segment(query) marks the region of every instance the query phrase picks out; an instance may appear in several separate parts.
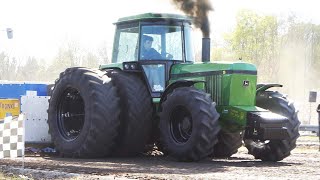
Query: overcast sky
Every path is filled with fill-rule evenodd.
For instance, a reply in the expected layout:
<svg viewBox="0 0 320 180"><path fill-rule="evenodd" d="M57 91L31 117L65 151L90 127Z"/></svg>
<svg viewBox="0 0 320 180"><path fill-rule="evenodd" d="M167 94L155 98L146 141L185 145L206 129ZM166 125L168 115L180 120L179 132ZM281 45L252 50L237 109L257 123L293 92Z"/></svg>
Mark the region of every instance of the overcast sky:
<svg viewBox="0 0 320 180"><path fill-rule="evenodd" d="M148 12L157 12L180 13L169 0L118 0L114 1L100 0L0 0L0 30L10 27L14 30L14 38L10 40L6 39L6 35L4 31L0 31L0 52L5 51L14 56L30 56L41 57L49 60L57 53L57 47L61 46L66 39L78 41L84 47L94 49L101 46L102 42L106 42L112 46L114 27L112 23L117 21L118 18L125 16ZM320 24L319 4L317 0L306 0L302 1L288 0L212 0L212 4L215 10L210 15L211 22L212 36L217 37L221 37L223 32L232 30L235 23L235 15L239 10L244 8L253 10L260 13L286 16L292 12L305 21Z"/></svg>

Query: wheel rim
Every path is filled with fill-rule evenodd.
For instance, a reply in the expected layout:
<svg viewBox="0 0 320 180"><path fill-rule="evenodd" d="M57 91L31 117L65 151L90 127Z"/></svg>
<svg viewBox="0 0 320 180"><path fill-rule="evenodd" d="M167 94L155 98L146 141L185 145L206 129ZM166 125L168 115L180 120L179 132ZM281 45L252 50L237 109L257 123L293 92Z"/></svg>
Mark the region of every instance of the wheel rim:
<svg viewBox="0 0 320 180"><path fill-rule="evenodd" d="M60 133L65 139L70 141L74 140L79 136L82 129L83 129L85 116L84 103L79 91L77 89L73 88L67 88L63 93L58 104L57 119L58 117L58 125Z"/></svg>
<svg viewBox="0 0 320 180"><path fill-rule="evenodd" d="M181 106L177 106L171 113L170 118L170 131L171 135L176 142L179 143L186 143L189 139L191 137L192 131L192 117L190 113L185 107Z"/></svg>

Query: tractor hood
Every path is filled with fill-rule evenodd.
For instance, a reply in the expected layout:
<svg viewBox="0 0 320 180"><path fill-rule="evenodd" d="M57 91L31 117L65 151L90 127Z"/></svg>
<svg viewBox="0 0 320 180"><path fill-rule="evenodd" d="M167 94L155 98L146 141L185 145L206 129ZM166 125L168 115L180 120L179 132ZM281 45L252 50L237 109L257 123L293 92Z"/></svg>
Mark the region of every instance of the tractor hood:
<svg viewBox="0 0 320 180"><path fill-rule="evenodd" d="M174 65L171 69L171 76L174 78L182 77L201 76L215 75L222 74L248 74L255 75L257 74L257 70L255 66L255 65L249 63L239 62L225 62L219 61L217 62L203 62L191 64L178 64Z"/></svg>
<svg viewBox="0 0 320 180"><path fill-rule="evenodd" d="M193 81L202 82L197 84L198 88L204 90L211 95L212 99L217 103L217 106L255 106L255 100L257 77L257 70L255 66L251 64L242 62L219 62L205 62L190 64L176 64L172 66L170 73L170 80L169 84L176 81L185 80Z"/></svg>

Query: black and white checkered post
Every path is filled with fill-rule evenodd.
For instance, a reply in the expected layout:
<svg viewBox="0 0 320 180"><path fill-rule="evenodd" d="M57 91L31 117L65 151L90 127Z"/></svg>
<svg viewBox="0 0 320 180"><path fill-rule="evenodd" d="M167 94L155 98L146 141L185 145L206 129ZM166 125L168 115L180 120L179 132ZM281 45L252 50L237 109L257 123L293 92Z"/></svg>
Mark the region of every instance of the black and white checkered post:
<svg viewBox="0 0 320 180"><path fill-rule="evenodd" d="M24 120L23 115L18 116L20 117L15 117L9 116L11 117L7 117L1 122L0 123L0 158L8 158L23 157L24 155Z"/></svg>

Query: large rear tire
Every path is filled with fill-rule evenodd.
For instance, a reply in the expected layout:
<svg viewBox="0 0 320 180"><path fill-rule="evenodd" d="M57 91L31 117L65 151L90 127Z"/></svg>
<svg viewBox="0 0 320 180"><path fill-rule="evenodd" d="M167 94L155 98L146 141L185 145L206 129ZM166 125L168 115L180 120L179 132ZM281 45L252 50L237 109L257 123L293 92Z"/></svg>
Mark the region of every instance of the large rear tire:
<svg viewBox="0 0 320 180"><path fill-rule="evenodd" d="M117 130L120 123L119 120L119 100L116 94L116 90L111 83L111 79L101 71L84 68L68 68L62 73L54 85L51 97L49 101L48 117L49 131L50 134L55 147L61 156L71 157L90 158L103 157L110 154L115 144L115 139L118 135Z"/></svg>
<svg viewBox="0 0 320 180"><path fill-rule="evenodd" d="M148 139L150 135L152 123L152 114L153 110L152 105L152 100L150 95L146 86L138 75L132 73L128 73L114 70L107 73L111 79L113 83L117 88L117 92L120 99L121 112L120 116L121 122L119 136L117 140L117 146L114 153L115 155L124 156L131 156L136 155L143 152Z"/></svg>
<svg viewBox="0 0 320 180"><path fill-rule="evenodd" d="M284 116L289 119L289 123L287 127L289 132L290 138L285 140L278 140L262 141L246 139L245 141L245 145L248 150L249 154L252 154L256 159L260 159L264 161L280 161L289 156L291 151L296 147L296 141L299 136L299 127L300 123L297 115L298 111L294 107L293 103L289 102L287 98L283 95L278 92L270 91L264 91L257 94L256 106L270 110L271 112L279 114Z"/></svg>
<svg viewBox="0 0 320 180"><path fill-rule="evenodd" d="M182 87L174 89L172 93L168 94L165 101L161 104L160 122L159 126L160 130L160 140L165 152L170 156L179 161L197 161L207 156L212 153L213 147L217 142L217 135L220 130L218 122L219 115L215 108L215 104L212 100L209 95L192 87Z"/></svg>

